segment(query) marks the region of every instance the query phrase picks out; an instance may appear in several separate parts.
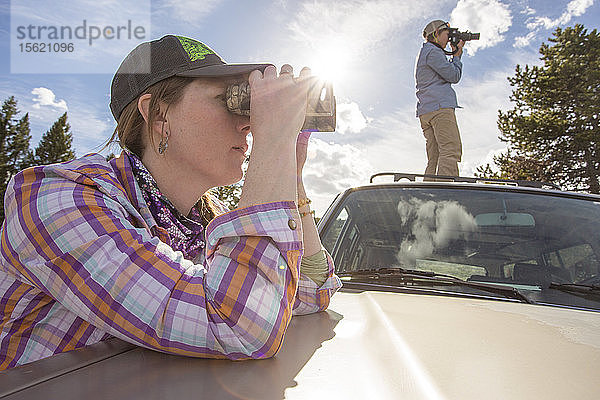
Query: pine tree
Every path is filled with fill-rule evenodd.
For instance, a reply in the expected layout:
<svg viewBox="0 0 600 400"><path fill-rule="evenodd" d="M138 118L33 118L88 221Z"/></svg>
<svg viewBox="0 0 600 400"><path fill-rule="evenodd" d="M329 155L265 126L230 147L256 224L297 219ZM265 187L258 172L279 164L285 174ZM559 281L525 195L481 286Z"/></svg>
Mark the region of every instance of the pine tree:
<svg viewBox="0 0 600 400"><path fill-rule="evenodd" d="M28 146L31 138L28 113L18 121L17 118L18 111L16 99L12 96L3 102L0 118L0 197L1 201L0 214L0 222L4 221L4 197L7 185L10 180L18 171L31 165L32 157L32 153Z"/></svg>
<svg viewBox="0 0 600 400"><path fill-rule="evenodd" d="M244 179L234 184L226 186L222 186L211 189L212 194L215 196L230 209L238 208L237 207L241 197ZM244 162L242 166L242 170L244 171L244 178L248 167L249 157Z"/></svg>
<svg viewBox="0 0 600 400"><path fill-rule="evenodd" d="M35 150L34 162L38 165L43 165L68 161L75 157L75 153L71 147L72 141L72 135L70 132L70 126L67 122L67 113L65 112L42 137L38 145Z"/></svg>
<svg viewBox="0 0 600 400"><path fill-rule="evenodd" d="M13 175L19 171L33 165L33 153L29 148L31 137L29 119L29 114L27 114L17 123L14 135L7 140L7 151L10 165L14 167L12 171Z"/></svg>
<svg viewBox="0 0 600 400"><path fill-rule="evenodd" d="M218 187L212 189L212 193L222 202L229 208L232 209L236 208L240 198L242 190L242 185L239 183L231 185Z"/></svg>
<svg viewBox="0 0 600 400"><path fill-rule="evenodd" d="M499 111L498 125L501 132L500 140L508 143L509 151L493 159L499 167L501 177L517 179L523 178L547 181L559 184L567 189L600 193L600 35L596 29L588 33L581 24L563 29L557 28L553 38L548 39L552 45L542 44L540 51L543 66L516 66L515 77L509 77L510 85L515 87L510 98L515 104L514 108L506 112ZM486 171L484 166L478 172Z"/></svg>
<svg viewBox="0 0 600 400"><path fill-rule="evenodd" d="M8 146L7 141L13 136L16 129L15 124L15 119L18 112L16 100L12 96L3 102L0 118L0 185L4 188L9 178L9 157L7 151Z"/></svg>

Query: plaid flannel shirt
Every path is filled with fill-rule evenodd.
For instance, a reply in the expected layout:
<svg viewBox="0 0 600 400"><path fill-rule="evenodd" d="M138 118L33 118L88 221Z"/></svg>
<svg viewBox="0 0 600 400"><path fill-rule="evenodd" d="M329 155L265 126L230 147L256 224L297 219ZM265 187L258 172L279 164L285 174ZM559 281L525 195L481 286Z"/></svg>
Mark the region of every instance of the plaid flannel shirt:
<svg viewBox="0 0 600 400"><path fill-rule="evenodd" d="M114 336L135 344L168 353L200 357L237 359L270 357L278 351L292 315L316 312L325 309L341 282L333 273L333 263L329 257L329 279L320 287L298 272L303 249L299 230L291 229L287 221L300 218L294 202L274 202L233 210L216 217L206 228L206 248L193 263L168 246L168 233L155 222L134 179L127 157L122 156L107 163L102 155L91 154L67 163L30 168L16 175L9 184L5 198L5 219L1 233L0 262L0 370L98 342Z"/></svg>

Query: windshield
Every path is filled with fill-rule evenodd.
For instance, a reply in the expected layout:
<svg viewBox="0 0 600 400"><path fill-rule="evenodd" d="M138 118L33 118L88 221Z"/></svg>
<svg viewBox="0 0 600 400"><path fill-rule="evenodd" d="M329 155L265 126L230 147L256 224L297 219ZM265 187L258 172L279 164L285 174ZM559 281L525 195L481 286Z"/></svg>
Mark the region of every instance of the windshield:
<svg viewBox="0 0 600 400"><path fill-rule="evenodd" d="M549 195L490 189L432 188L396 188L374 187L349 193L322 225L323 244L333 256L338 274L351 277L354 272L387 268L398 268L433 272L452 276L465 281L475 281L510 286L524 292L537 303L600 309L600 294L596 291L559 290L558 284L572 284L593 285L600 282L599 267L600 236L597 231L600 224L600 203L594 201ZM376 276L367 274L354 274L357 279L365 280ZM404 285L402 280L387 279L386 284Z"/></svg>

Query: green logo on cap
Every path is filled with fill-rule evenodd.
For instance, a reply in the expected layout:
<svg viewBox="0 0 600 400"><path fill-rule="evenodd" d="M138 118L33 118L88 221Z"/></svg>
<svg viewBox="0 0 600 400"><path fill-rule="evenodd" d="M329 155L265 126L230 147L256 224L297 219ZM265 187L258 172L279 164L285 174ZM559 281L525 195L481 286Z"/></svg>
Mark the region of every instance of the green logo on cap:
<svg viewBox="0 0 600 400"><path fill-rule="evenodd" d="M181 36L176 36L179 40L182 46L190 58L190 61L202 60L207 55L211 54L216 55L214 51L202 43L193 39Z"/></svg>

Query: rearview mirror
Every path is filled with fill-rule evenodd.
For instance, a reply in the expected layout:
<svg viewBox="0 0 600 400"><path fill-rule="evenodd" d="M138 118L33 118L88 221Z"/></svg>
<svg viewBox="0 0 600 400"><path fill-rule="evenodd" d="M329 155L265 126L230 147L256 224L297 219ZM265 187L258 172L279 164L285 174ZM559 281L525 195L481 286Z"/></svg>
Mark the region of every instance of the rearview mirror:
<svg viewBox="0 0 600 400"><path fill-rule="evenodd" d="M535 220L531 214L523 213L487 213L483 214L475 215L475 221L478 226L522 226L531 227L535 226Z"/></svg>

